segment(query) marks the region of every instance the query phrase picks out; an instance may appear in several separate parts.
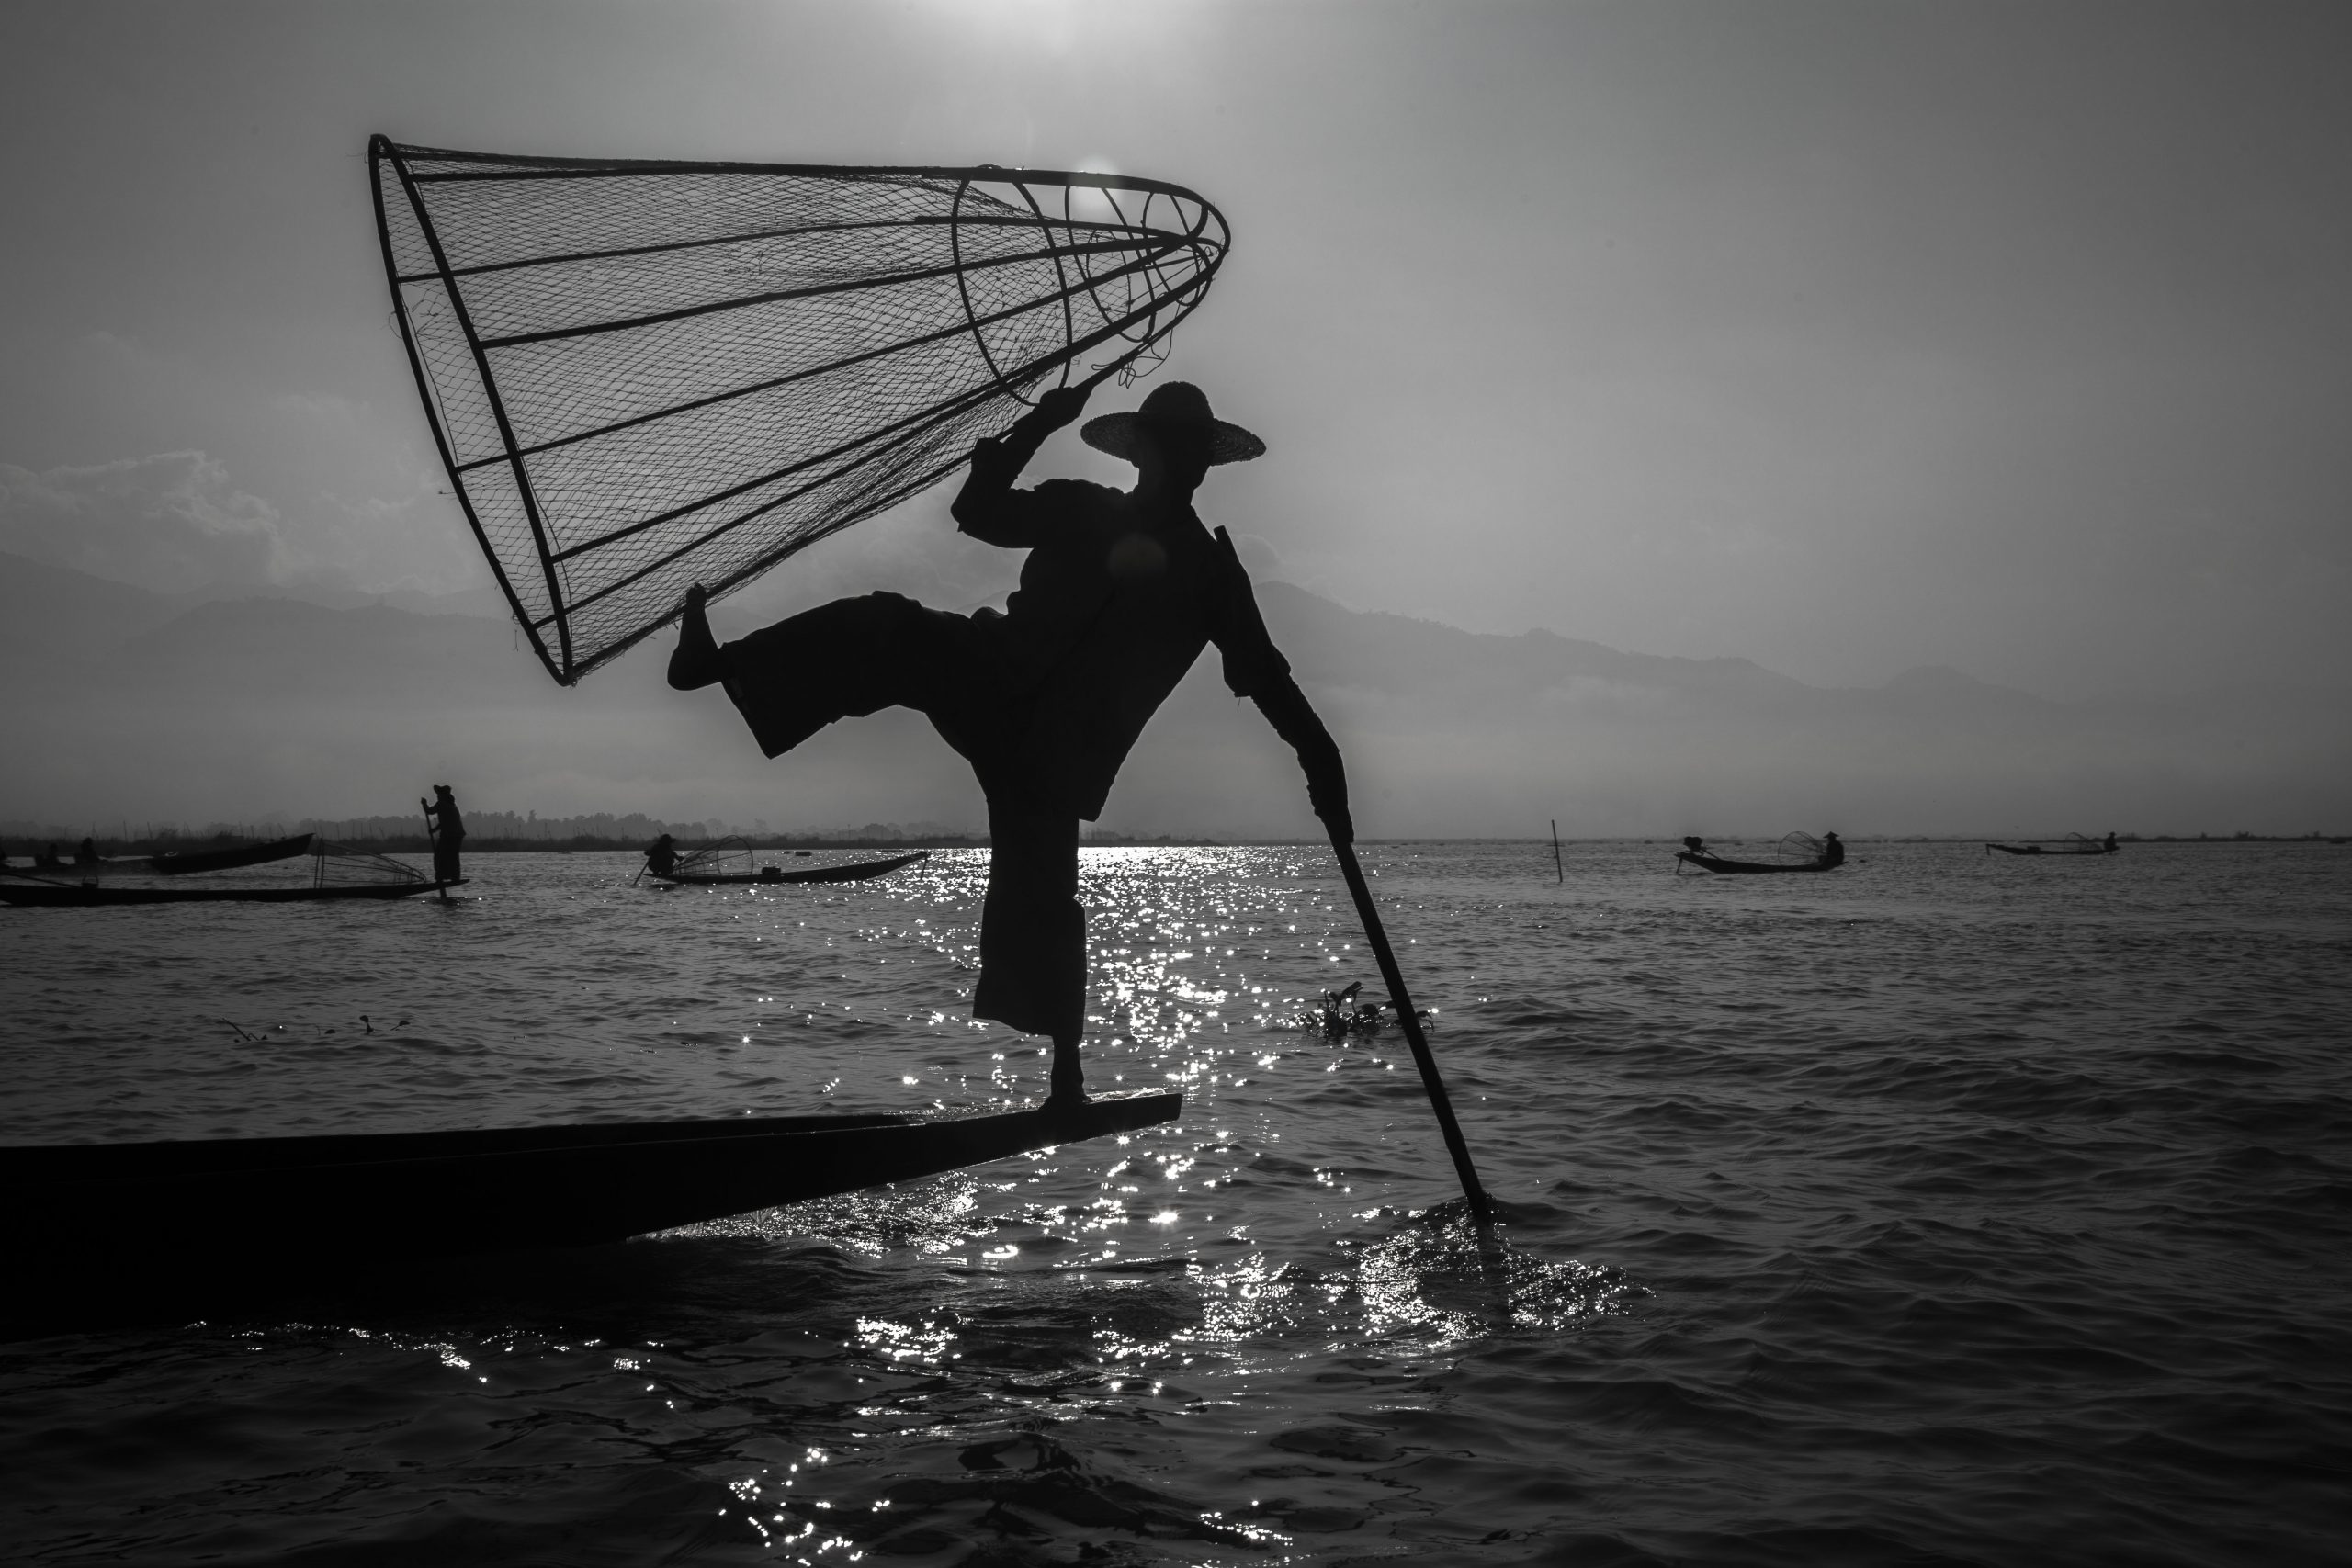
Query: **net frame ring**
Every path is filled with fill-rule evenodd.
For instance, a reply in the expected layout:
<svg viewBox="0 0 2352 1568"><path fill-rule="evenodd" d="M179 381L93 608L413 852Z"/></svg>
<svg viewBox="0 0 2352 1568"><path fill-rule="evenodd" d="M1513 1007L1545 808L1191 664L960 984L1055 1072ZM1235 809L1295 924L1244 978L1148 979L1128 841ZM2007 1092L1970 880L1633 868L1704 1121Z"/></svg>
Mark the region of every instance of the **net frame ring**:
<svg viewBox="0 0 2352 1568"><path fill-rule="evenodd" d="M1107 321L1132 313L1136 296L1136 278L1131 271L1116 282L1123 299L1115 307L1102 298L1102 285L1091 266L1085 266L1082 273L1085 288L1099 316ZM1115 189L1107 183L1093 186L1111 212L1115 227L1137 237L1140 244L1148 245L1150 231L1148 222L1152 191L1144 192L1144 212L1131 220ZM1120 341L1136 344L1136 354L1149 346L1159 334L1157 310L1153 310L1144 321L1145 335L1138 338L1124 328L1118 334ZM1121 387L1131 385L1136 377L1131 373L1132 355L1117 367ZM1073 186L1065 184L1063 199L1067 209ZM1156 280L1159 275L1155 267L1152 274Z"/></svg>
<svg viewBox="0 0 2352 1568"><path fill-rule="evenodd" d="M1069 186L1063 186L1063 240L1060 245L1055 244L1051 224L1027 181L1017 180L1011 182L1029 206L1039 225L1040 233L1054 262L1065 325L1065 345L1075 343L1077 336L1071 290L1063 252L1076 243L1069 214ZM1072 359L1065 358L1059 366L1059 387L1069 386Z"/></svg>
<svg viewBox="0 0 2352 1568"><path fill-rule="evenodd" d="M961 208L975 181L967 174L959 178L948 218L951 259L960 299L976 347L993 378L1005 394L1026 408L1035 408L1036 402L1008 380L987 343L970 294L960 244ZM1009 177L1003 182L1021 193L1036 220L1046 251L1055 264L1065 321L1065 347L1074 342L1076 337L1069 279L1060 246L1055 244L1050 223L1026 181ZM1059 365L1059 386L1069 386L1071 359L1065 357ZM1066 216L1066 235L1069 226Z"/></svg>
<svg viewBox="0 0 2352 1568"><path fill-rule="evenodd" d="M1205 227L1205 213L1188 216L1182 199L1155 189L1147 189L1133 226L1145 234L1151 233L1155 203L1164 201L1170 211L1169 232L1184 236L1187 244L1143 265L1150 285L1147 295L1155 303L1140 324L1141 333L1122 333L1122 338L1136 344L1134 352L1124 359L1117 373L1123 389L1162 367L1168 359L1170 330L1160 328L1158 302L1171 296L1167 272L1171 259L1181 256L1186 268L1195 274L1203 270L1201 231ZM1131 276L1124 285L1129 305L1133 305L1136 280ZM1114 201L1114 208L1125 221L1125 213Z"/></svg>
<svg viewBox="0 0 2352 1568"><path fill-rule="evenodd" d="M1140 193L1142 209L1132 215L1109 179L1092 186L1108 208L1114 226L1136 238L1139 245L1148 247L1151 234L1155 203L1165 201L1172 215L1165 233L1182 242L1170 249L1183 257L1188 272L1215 274L1226 244L1216 243L1215 258L1208 256L1205 232L1213 215L1221 232L1225 227L1223 216L1197 193L1178 194L1149 185L1129 187L1131 195ZM1141 321L1119 332L1119 340L1135 345L1111 366L1087 378L1090 387L1114 372L1121 387L1126 387L1167 363L1169 329L1160 326L1160 312L1155 304ZM1080 263L1083 285L1098 313L1106 320L1133 313L1138 283L1132 271L1116 282L1122 300L1115 306L1103 299L1103 287L1091 268ZM1156 302L1175 292L1192 293L1196 305L1206 285L1170 291L1166 287L1169 256L1142 264L1153 285L1147 294ZM1063 198L1066 212L1077 182L1064 183ZM1188 213L1185 197L1197 205Z"/></svg>

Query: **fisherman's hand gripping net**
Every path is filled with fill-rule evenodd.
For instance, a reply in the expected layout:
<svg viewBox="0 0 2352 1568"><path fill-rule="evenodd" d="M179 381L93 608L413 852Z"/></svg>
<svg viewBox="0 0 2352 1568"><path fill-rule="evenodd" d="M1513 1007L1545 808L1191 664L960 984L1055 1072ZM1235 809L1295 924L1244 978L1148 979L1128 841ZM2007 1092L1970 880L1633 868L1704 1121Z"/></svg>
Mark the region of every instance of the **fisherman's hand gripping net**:
<svg viewBox="0 0 2352 1568"><path fill-rule="evenodd" d="M1201 300L1229 243L1223 216L1195 194L1160 182L1095 174L975 168L882 168L525 158L397 146L379 135L371 141L371 170L386 266L421 393L459 499L538 656L565 685L671 621L692 582L721 596L806 545L898 503L960 466L976 438L1000 433L1036 390L1151 368L1174 326Z"/></svg>

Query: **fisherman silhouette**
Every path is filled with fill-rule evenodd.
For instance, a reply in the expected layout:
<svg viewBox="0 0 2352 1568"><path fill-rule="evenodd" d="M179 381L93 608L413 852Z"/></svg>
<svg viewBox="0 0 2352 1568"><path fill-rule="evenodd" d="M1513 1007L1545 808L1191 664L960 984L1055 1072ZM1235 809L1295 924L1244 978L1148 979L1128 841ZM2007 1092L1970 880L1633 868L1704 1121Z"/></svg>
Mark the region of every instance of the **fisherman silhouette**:
<svg viewBox="0 0 2352 1568"><path fill-rule="evenodd" d="M2114 831L2110 831L2105 837L2102 847L2105 852L2113 852L2119 848L2118 836Z"/></svg>
<svg viewBox="0 0 2352 1568"><path fill-rule="evenodd" d="M435 883L453 885L462 880L460 873L460 846L466 831L450 786L445 784L434 785L435 798L432 803L420 802L425 812L432 842Z"/></svg>
<svg viewBox="0 0 2352 1568"><path fill-rule="evenodd" d="M897 705L917 709L973 768L987 799L992 851L972 1013L1053 1041L1051 1108L1084 1101L1080 1050L1085 1007L1085 914L1076 899L1079 822L1099 817L1117 772L1146 723L1209 642L1220 649L1227 687L1254 702L1301 759L1312 806L1337 840L1352 840L1341 756L1270 638L1228 535L1204 527L1192 500L1210 467L1260 457L1265 445L1244 428L1216 419L1198 388L1172 382L1155 389L1138 410L1089 420L1081 438L1138 469L1133 491L1058 479L1022 491L1013 482L1047 436L1083 411L1086 388L1051 389L1001 437L978 441L953 513L962 532L993 546L1030 551L1006 608L957 616L887 592L832 602L720 647L708 626L701 587L689 591L668 679L680 691L721 684L767 756L779 756L832 722Z"/></svg>
<svg viewBox="0 0 2352 1568"><path fill-rule="evenodd" d="M1820 857L1820 863L1826 867L1835 867L1843 864L1846 852L1845 848L1835 830L1826 834Z"/></svg>

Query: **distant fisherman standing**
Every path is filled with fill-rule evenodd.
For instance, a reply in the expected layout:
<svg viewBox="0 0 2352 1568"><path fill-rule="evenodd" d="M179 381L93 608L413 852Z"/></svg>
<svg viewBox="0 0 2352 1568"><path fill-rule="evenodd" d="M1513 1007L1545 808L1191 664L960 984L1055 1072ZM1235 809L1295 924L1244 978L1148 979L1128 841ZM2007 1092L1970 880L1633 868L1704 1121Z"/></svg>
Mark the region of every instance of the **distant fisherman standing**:
<svg viewBox="0 0 2352 1568"><path fill-rule="evenodd" d="M435 799L432 803L422 802L432 838L435 882L451 886L461 881L459 850L466 831L450 786L444 784L435 785Z"/></svg>

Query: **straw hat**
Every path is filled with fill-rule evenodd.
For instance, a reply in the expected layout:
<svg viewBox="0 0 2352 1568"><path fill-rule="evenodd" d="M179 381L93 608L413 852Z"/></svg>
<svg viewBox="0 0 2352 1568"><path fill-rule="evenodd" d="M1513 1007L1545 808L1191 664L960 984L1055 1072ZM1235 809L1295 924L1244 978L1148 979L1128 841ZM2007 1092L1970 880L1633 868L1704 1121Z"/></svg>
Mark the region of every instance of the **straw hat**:
<svg viewBox="0 0 2352 1568"><path fill-rule="evenodd" d="M1214 418L1207 398L1197 387L1186 382L1169 382L1155 388L1136 411L1108 414L1088 421L1081 428L1081 437L1090 446L1134 462L1136 437L1139 432L1155 428L1204 431L1208 439L1208 463L1215 465L1255 459L1267 450L1262 439L1242 427Z"/></svg>

